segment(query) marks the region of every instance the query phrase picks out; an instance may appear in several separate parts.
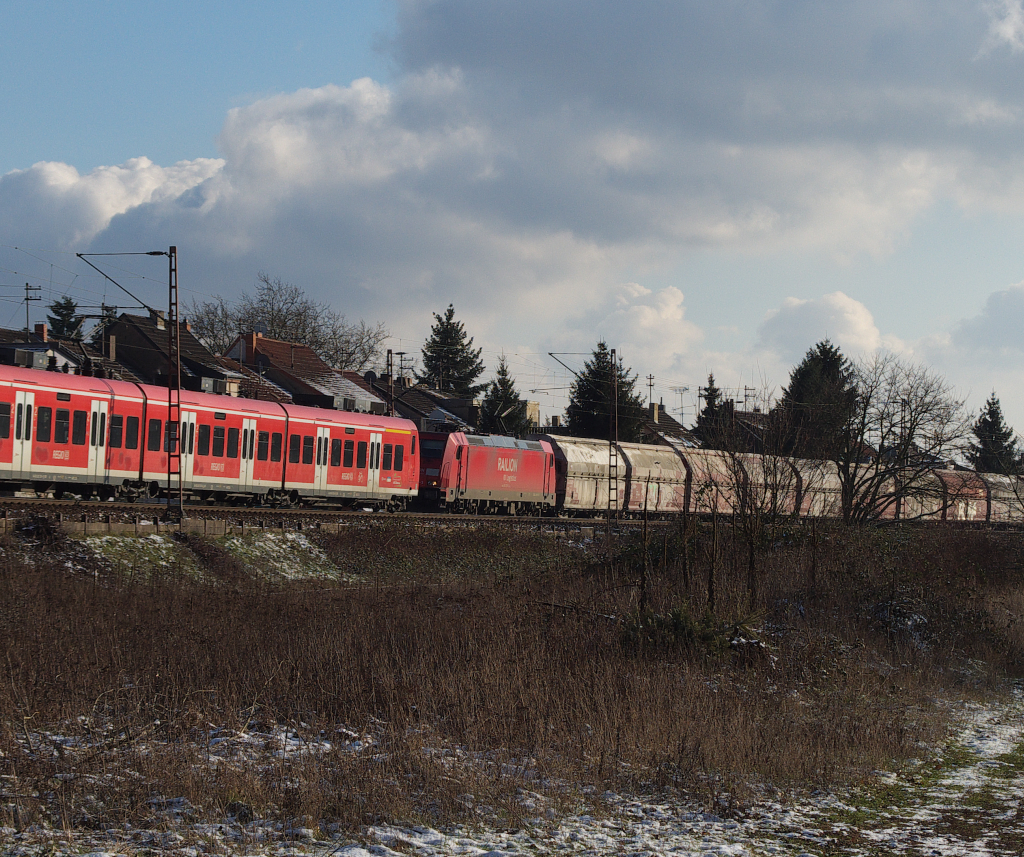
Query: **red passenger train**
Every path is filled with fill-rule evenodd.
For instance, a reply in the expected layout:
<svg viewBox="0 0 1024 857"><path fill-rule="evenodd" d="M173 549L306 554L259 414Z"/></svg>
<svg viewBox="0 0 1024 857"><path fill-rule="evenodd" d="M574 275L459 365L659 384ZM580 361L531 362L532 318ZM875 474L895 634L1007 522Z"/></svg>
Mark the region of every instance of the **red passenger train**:
<svg viewBox="0 0 1024 857"><path fill-rule="evenodd" d="M203 499L237 497L280 505L321 498L353 505L398 509L417 495L419 474L416 425L407 420L183 391L180 397L180 426L168 423L168 390L160 387L0 365L0 480L10 486L104 498L158 496L168 489L168 457L173 444L181 437L180 462L184 491Z"/></svg>

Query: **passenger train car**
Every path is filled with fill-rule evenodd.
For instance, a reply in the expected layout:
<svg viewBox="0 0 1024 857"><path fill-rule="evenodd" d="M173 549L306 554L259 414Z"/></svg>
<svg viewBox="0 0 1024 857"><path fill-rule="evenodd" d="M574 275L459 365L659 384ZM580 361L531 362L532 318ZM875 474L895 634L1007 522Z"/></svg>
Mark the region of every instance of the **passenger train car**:
<svg viewBox="0 0 1024 857"><path fill-rule="evenodd" d="M321 498L343 503L399 509L418 493L419 469L416 426L407 420L183 391L180 396L180 424L169 422L168 389L127 382L0 365L0 480L8 486L107 498L157 496L168 491L168 460L180 437L180 466L184 491L201 499L243 498L249 501L282 504ZM169 483L177 488L177 470Z"/></svg>

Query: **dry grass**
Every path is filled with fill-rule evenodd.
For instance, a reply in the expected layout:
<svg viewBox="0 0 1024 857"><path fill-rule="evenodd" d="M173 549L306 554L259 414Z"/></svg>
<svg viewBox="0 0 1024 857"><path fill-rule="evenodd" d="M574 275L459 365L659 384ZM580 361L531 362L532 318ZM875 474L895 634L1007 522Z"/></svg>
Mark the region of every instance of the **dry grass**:
<svg viewBox="0 0 1024 857"><path fill-rule="evenodd" d="M349 830L373 821L423 819L435 825L473 816L478 806L513 824L524 814L523 789L562 801L578 786L623 789L678 787L714 801L742 798L747 782L824 783L850 778L912 754L944 725L929 700L944 693L962 693L1024 661L1024 638L1017 619L1024 604L1017 535L941 530L792 529L759 550L757 604L748 605L747 549L729 529L652 535L648 544L621 543L611 560L543 535L457 528L427 531L391 521L324 542L333 562L360 576L361 583L269 586L215 546L193 541L187 545L212 571L207 583L179 577L149 582L69 574L44 546L32 567L10 561L0 569L0 636L5 654L0 696L0 825L43 819L68 827L156 823L169 817L165 799L182 798L196 817L253 816L340 823ZM212 728L221 736L273 735L282 726L311 741L332 740L330 751L282 754L274 742L210 762ZM373 740L354 750L337 730L342 725ZM715 612L708 611L708 576L715 567Z"/></svg>

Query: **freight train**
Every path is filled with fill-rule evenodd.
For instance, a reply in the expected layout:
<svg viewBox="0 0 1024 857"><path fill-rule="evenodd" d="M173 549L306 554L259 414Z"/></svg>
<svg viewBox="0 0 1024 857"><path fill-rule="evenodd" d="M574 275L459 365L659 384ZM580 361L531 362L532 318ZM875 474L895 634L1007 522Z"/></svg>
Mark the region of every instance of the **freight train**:
<svg viewBox="0 0 1024 857"><path fill-rule="evenodd" d="M281 506L322 501L350 507L397 511L413 504L458 512L574 516L601 516L611 509L622 516L731 513L752 502L775 513L809 517L834 517L839 514L841 489L836 465L825 462L728 453L666 445L618 443L611 449L606 441L540 434L523 440L491 435L421 433L413 422L399 418L315 408L181 390L179 420L169 421L168 389L139 383L0 365L0 490L125 500L165 496L180 484L191 499ZM1021 484L1016 478L937 468L923 476L924 489L886 510L883 516L957 521L1024 522Z"/></svg>

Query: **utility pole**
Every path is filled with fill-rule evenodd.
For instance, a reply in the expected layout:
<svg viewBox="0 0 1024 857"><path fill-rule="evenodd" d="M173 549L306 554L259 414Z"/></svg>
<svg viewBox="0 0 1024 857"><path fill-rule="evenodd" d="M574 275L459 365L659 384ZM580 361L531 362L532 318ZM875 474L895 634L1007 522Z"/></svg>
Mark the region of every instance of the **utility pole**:
<svg viewBox="0 0 1024 857"><path fill-rule="evenodd" d="M649 390L649 404L653 404L653 394L654 378L653 374L648 374L647 378Z"/></svg>
<svg viewBox="0 0 1024 857"><path fill-rule="evenodd" d="M386 363L386 370L388 381L388 410L389 416L394 417L395 413L394 396L394 375L393 352L390 348L387 350Z"/></svg>
<svg viewBox="0 0 1024 857"><path fill-rule="evenodd" d="M25 299L26 325L25 324L26 341L31 334L30 317L30 301L39 301L42 299L37 296L30 296L30 292L38 292L42 290L40 286L32 287L27 281L25 284Z"/></svg>

